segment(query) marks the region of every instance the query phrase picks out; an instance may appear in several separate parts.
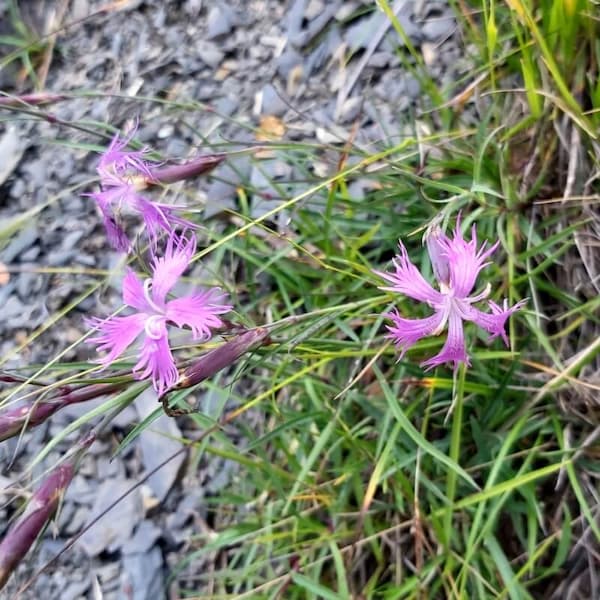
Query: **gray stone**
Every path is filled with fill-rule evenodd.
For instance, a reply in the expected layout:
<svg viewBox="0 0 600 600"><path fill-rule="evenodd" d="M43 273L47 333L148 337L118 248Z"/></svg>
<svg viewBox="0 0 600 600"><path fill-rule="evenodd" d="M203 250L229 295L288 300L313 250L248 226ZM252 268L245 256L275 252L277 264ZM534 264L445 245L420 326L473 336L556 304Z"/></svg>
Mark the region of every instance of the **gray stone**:
<svg viewBox="0 0 600 600"><path fill-rule="evenodd" d="M26 250L32 247L38 238L39 233L36 225L31 225L20 230L18 234L12 238L8 245L0 253L0 260L5 263L8 264L20 258L21 254Z"/></svg>
<svg viewBox="0 0 600 600"><path fill-rule="evenodd" d="M33 185L37 188L44 188L48 179L47 172L47 163L45 158L39 158L26 163L22 166L22 171L28 175L27 179L29 184Z"/></svg>
<svg viewBox="0 0 600 600"><path fill-rule="evenodd" d="M60 529L63 534L67 536L72 536L79 532L85 525L88 513L88 509L80 506L81 507L76 508L69 520L65 521Z"/></svg>
<svg viewBox="0 0 600 600"><path fill-rule="evenodd" d="M138 526L132 538L127 541L122 547L122 551L125 555L129 554L144 553L148 552L160 537L162 533L160 528L150 521L144 520Z"/></svg>
<svg viewBox="0 0 600 600"><path fill-rule="evenodd" d="M91 580L89 576L81 582L72 581L66 585L66 587L62 588L60 592L60 596L61 600L79 600L86 597L86 593L89 589L91 585Z"/></svg>
<svg viewBox="0 0 600 600"><path fill-rule="evenodd" d="M289 36L290 41L295 47L303 48L313 41L316 36L320 34L327 25L334 17L337 11L342 4L342 0L328 0L327 6L314 18L309 21L307 26L304 30Z"/></svg>
<svg viewBox="0 0 600 600"><path fill-rule="evenodd" d="M161 551L158 547L153 547L149 552L132 554L128 554L123 557L123 571L121 579L121 588L127 591L127 597L131 600L163 600L166 598L163 571L163 559Z"/></svg>
<svg viewBox="0 0 600 600"><path fill-rule="evenodd" d="M150 426L142 431L137 441L142 453L142 460L146 473L152 471L168 457L183 447L178 438L181 438L181 433L174 419L163 414L159 419L155 420ZM151 475L147 482L148 485L159 502L164 500L174 484L179 474L180 469L185 459L185 453L182 452ZM146 419L157 407L156 393L151 387L136 398L135 404L140 420Z"/></svg>
<svg viewBox="0 0 600 600"><path fill-rule="evenodd" d="M22 157L26 147L25 143L15 125L9 125L0 139L0 185L4 183L18 165Z"/></svg>
<svg viewBox="0 0 600 600"><path fill-rule="evenodd" d="M11 197L16 198L20 197L26 193L26 185L23 179L19 178L14 183L11 188L10 193Z"/></svg>
<svg viewBox="0 0 600 600"><path fill-rule="evenodd" d="M205 38L209 40L222 36L231 32L235 24L237 24L238 20L233 10L222 3L221 5L213 5L209 12L207 20L207 31Z"/></svg>
<svg viewBox="0 0 600 600"><path fill-rule="evenodd" d="M41 289L43 285L43 276L37 273L24 271L17 276L17 290L20 297L24 300L30 299L32 295L38 293Z"/></svg>
<svg viewBox="0 0 600 600"><path fill-rule="evenodd" d="M288 39L293 38L298 35L301 30L306 11L308 0L292 0L286 11L286 16L284 26Z"/></svg>
<svg viewBox="0 0 600 600"><path fill-rule="evenodd" d="M131 426L137 422L137 413L133 406L128 405L117 415L112 419L111 424L114 428L126 429Z"/></svg>
<svg viewBox="0 0 600 600"><path fill-rule="evenodd" d="M343 43L341 35L337 26L329 30L327 34L324 38L311 53L305 63L305 69L306 75L320 70L326 67L330 59L336 52Z"/></svg>
<svg viewBox="0 0 600 600"><path fill-rule="evenodd" d="M358 96L356 97L352 97L347 99L342 106L339 112L338 122L343 123L347 123L354 120L358 117L362 110L363 98Z"/></svg>
<svg viewBox="0 0 600 600"><path fill-rule="evenodd" d="M387 17L382 11L374 10L369 16L358 20L346 29L344 37L350 48L354 51L367 48L372 40L383 27L391 27ZM399 11L396 16L406 35L413 41L420 39L421 35L420 30L411 19L412 7L412 3L406 3ZM385 36L387 41L384 45L385 50L392 52L398 48L404 45L402 38L394 31L389 36Z"/></svg>
<svg viewBox="0 0 600 600"><path fill-rule="evenodd" d="M84 235L84 231L79 230L75 230L65 234L62 240L62 244L63 248L70 249L74 248L82 238Z"/></svg>
<svg viewBox="0 0 600 600"><path fill-rule="evenodd" d="M335 19L339 21L344 21L349 18L361 7L361 3L357 0L346 0L337 11L335 15Z"/></svg>
<svg viewBox="0 0 600 600"><path fill-rule="evenodd" d="M23 252L20 256L21 262L28 262L33 261L39 256L40 252L40 247L36 244Z"/></svg>
<svg viewBox="0 0 600 600"><path fill-rule="evenodd" d="M97 492L97 483L92 483L85 478L78 474L76 474L69 485L65 494L65 501L70 501L76 504L86 506L92 504L96 498Z"/></svg>
<svg viewBox="0 0 600 600"><path fill-rule="evenodd" d="M214 43L204 40L200 40L195 43L195 50L198 56L205 64L214 69L223 61L225 54Z"/></svg>
<svg viewBox="0 0 600 600"><path fill-rule="evenodd" d="M405 89L408 96L412 99L418 98L421 92L421 86L419 82L415 77L411 76L407 76L405 79Z"/></svg>
<svg viewBox="0 0 600 600"><path fill-rule="evenodd" d="M96 460L92 454L86 453L81 459L78 466L78 473L86 477L96 477L97 475Z"/></svg>
<svg viewBox="0 0 600 600"><path fill-rule="evenodd" d="M263 87L262 91L261 114L266 115L282 116L288 109L288 104L282 99L280 94L270 82Z"/></svg>
<svg viewBox="0 0 600 600"><path fill-rule="evenodd" d="M187 493L178 505L176 510L169 514L166 519L167 528L172 531L181 529L187 524L189 520L199 515L204 518L206 515L206 504L204 500L205 496L204 491L202 487L192 487Z"/></svg>
<svg viewBox="0 0 600 600"><path fill-rule="evenodd" d="M277 61L277 72L282 79L287 80L292 70L304 63L304 56L292 47L289 44Z"/></svg>
<svg viewBox="0 0 600 600"><path fill-rule="evenodd" d="M165 152L166 156L175 157L185 156L188 146L184 140L179 137L172 136L168 141L167 146Z"/></svg>
<svg viewBox="0 0 600 600"><path fill-rule="evenodd" d="M64 266L72 260L76 253L76 249L70 248L72 249L59 249L48 252L46 260L47 265L52 266Z"/></svg>
<svg viewBox="0 0 600 600"><path fill-rule="evenodd" d="M376 95L381 102L393 105L396 110L404 110L410 105L410 99L407 95L406 88L406 80L403 75L392 71L387 71L383 76L381 80L374 89ZM365 111L376 121L376 110L371 100L365 101Z"/></svg>
<svg viewBox="0 0 600 600"><path fill-rule="evenodd" d="M216 111L219 115L226 116L231 116L235 112L239 105L239 98L230 96L223 96L216 101L215 106Z"/></svg>
<svg viewBox="0 0 600 600"><path fill-rule="evenodd" d="M118 460L111 460L111 458L107 456L98 456L97 463L97 471L100 479L109 480L116 478L119 479L125 478L125 471L123 463Z"/></svg>
<svg viewBox="0 0 600 600"><path fill-rule="evenodd" d="M117 562L113 562L96 567L95 574L101 585L103 592L114 589L119 586L119 582L120 564Z"/></svg>
<svg viewBox="0 0 600 600"><path fill-rule="evenodd" d="M16 289L16 281L14 276L8 283L0 287L0 306L4 307L5 304L10 296ZM2 320L0 320L0 328L2 325Z"/></svg>
<svg viewBox="0 0 600 600"><path fill-rule="evenodd" d="M304 18L308 20L314 19L322 13L326 7L325 6L324 0L310 0L304 12Z"/></svg>
<svg viewBox="0 0 600 600"><path fill-rule="evenodd" d="M94 505L89 514L86 524L87 529L77 542L90 558L104 551L114 552L122 547L130 538L135 526L143 519L143 508L139 488L134 487L136 481L123 479L108 480L99 488Z"/></svg>
<svg viewBox="0 0 600 600"><path fill-rule="evenodd" d="M11 320L20 315L24 313L26 309L25 305L14 295L11 295L8 299L2 308L2 316L5 321Z"/></svg>
<svg viewBox="0 0 600 600"><path fill-rule="evenodd" d="M243 182L250 176L251 168L251 159L247 156L239 156L218 167L213 171L212 180L206 193L207 201L206 199L205 216L209 217L219 214L228 209L234 209L237 207L236 198L236 189L239 184Z"/></svg>
<svg viewBox="0 0 600 600"><path fill-rule="evenodd" d="M430 18L423 26L421 30L423 35L427 40L439 42L452 33L456 27L456 23L453 17L449 12L441 15Z"/></svg>
<svg viewBox="0 0 600 600"><path fill-rule="evenodd" d="M368 66L375 68L382 69L386 67L395 60L395 56L391 52L385 51L380 51L372 54L368 61Z"/></svg>

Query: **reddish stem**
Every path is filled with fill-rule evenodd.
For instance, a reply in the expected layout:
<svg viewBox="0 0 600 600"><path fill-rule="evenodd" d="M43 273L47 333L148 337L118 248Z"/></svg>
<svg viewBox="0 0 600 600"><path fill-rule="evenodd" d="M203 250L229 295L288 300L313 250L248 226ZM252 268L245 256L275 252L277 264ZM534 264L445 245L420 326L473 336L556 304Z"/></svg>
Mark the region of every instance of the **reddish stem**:
<svg viewBox="0 0 600 600"><path fill-rule="evenodd" d="M17 107L24 104L29 105L42 105L61 101L67 99L68 96L61 94L57 94L46 92L41 92L39 93L33 93L16 96L4 96L0 97L0 107L3 106Z"/></svg>

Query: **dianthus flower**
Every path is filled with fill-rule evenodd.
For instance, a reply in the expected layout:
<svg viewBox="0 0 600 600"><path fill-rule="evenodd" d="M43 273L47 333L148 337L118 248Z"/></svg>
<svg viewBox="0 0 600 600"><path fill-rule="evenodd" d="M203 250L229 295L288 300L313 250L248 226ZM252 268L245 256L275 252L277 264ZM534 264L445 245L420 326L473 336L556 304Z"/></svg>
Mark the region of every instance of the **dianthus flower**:
<svg viewBox="0 0 600 600"><path fill-rule="evenodd" d="M439 335L448 324L447 338L440 352L421 364L429 369L444 363L453 363L455 370L460 362L471 364L466 350L463 325L465 321L471 321L491 334L490 340L500 335L508 346L508 339L505 332L505 324L510 315L524 305L526 301L521 301L509 308L506 299L501 306L492 301L488 301L490 312L483 312L473 305L489 296L491 287L489 283L483 291L475 295L470 295L480 271L489 264L486 260L496 249L499 242L486 249L487 242L477 249L476 228L473 224L471 241L467 241L461 236L459 216L453 238L447 237L437 225L431 228L426 235L425 239L434 274L439 286L439 290L434 289L424 278L409 258L405 246L399 241L400 254L392 260L395 269L393 273L374 272L391 284L380 289L397 292L429 305L434 311L431 316L421 319L408 319L401 316L396 309L387 315L392 320L388 336L400 349L402 357L411 346L426 336Z"/></svg>
<svg viewBox="0 0 600 600"><path fill-rule="evenodd" d="M226 295L218 288L212 288L200 293L167 300L167 295L188 266L196 248L195 239L172 234L168 237L164 257L154 256L152 262L152 276L142 282L132 270L128 270L123 281L123 303L138 311L128 316L114 316L104 320L95 318L87 320L88 324L98 330L99 334L87 341L98 345L98 351L108 352L99 362L106 368L118 357L142 334L143 338L139 359L133 370L136 379L151 378L156 391L160 396L177 382L178 373L169 344L167 324L173 324L180 328L187 327L191 329L194 339L203 341L211 338L211 329L223 325L218 315L228 312L232 307L226 303Z"/></svg>
<svg viewBox="0 0 600 600"><path fill-rule="evenodd" d="M126 211L140 214L142 218L151 241L155 241L160 229L172 234L174 226L193 227L191 223L174 215L173 211L184 207L151 201L140 193L145 187L159 182L153 172L158 163L146 159L147 150L131 151L125 150L134 135L135 131L127 138L123 139L117 134L99 160L97 171L100 177L101 191L90 194L96 201L102 214L109 241L117 250L126 251L130 250L130 242L120 221L121 213Z"/></svg>

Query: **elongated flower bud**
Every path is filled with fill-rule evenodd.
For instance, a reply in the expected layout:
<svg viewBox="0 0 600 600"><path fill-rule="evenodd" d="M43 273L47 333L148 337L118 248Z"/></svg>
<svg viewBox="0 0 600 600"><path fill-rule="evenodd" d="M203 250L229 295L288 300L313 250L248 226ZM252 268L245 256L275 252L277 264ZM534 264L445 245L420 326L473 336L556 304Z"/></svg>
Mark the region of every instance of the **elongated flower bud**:
<svg viewBox="0 0 600 600"><path fill-rule="evenodd" d="M91 434L84 437L77 445L71 458L55 468L34 493L29 501L24 513L14 523L0 544L0 589L2 589L15 569L26 554L55 512L61 498L73 477L77 460L95 439L95 435Z"/></svg>
<svg viewBox="0 0 600 600"><path fill-rule="evenodd" d="M147 181L148 185L157 182L166 184L195 177L210 171L222 162L226 157L226 153L219 153L200 156L182 164L151 169L151 173L155 181Z"/></svg>
<svg viewBox="0 0 600 600"><path fill-rule="evenodd" d="M34 427L42 423L59 410L68 405L86 401L118 390L123 387L125 383L115 383L113 384L97 384L74 390L68 391L67 393L61 392L59 397L54 400L34 403L30 405L22 406L0 413L0 442L19 434L22 430Z"/></svg>
<svg viewBox="0 0 600 600"><path fill-rule="evenodd" d="M234 363L248 351L260 345L268 345L270 342L268 329L260 327L248 331L227 342L204 355L183 371L174 389L178 389L190 387L207 379L226 367Z"/></svg>

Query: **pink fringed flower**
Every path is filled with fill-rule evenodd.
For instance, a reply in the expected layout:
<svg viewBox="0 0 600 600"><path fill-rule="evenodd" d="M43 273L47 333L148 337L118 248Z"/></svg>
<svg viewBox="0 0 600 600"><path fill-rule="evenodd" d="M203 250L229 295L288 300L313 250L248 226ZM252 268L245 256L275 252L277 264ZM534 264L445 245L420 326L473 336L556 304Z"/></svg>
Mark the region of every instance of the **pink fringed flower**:
<svg viewBox="0 0 600 600"><path fill-rule="evenodd" d="M127 138L123 139L117 134L99 160L97 171L100 177L101 191L90 194L96 201L102 214L109 241L118 251L129 251L130 242L121 223L121 214L129 211L142 217L150 238L153 242L161 229L171 234L174 226L193 227L192 223L174 215L174 209L179 209L184 207L154 202L139 193L148 185L159 183L152 172L158 164L146 158L147 150L131 151L126 150L136 130Z"/></svg>
<svg viewBox="0 0 600 600"><path fill-rule="evenodd" d="M89 319L88 324L98 330L99 334L87 341L98 345L98 351L108 352L99 362L106 367L118 357L142 334L143 338L138 361L133 370L137 379L152 378L154 388L160 396L177 381L178 373L168 340L168 324L190 328L195 340L208 340L211 336L211 329L221 326L222 322L218 315L228 312L232 307L226 303L226 295L218 287L196 294L168 300L167 295L188 266L195 251L195 239L170 234L163 257L154 256L152 263L152 277L142 282L132 270L128 270L123 281L123 302L138 312L128 316L116 316L105 319Z"/></svg>
<svg viewBox="0 0 600 600"><path fill-rule="evenodd" d="M439 353L421 364L429 369L444 363L453 363L455 370L460 362L471 364L466 350L463 326L463 321L472 321L491 334L490 340L500 335L508 346L508 341L505 331L505 324L510 315L524 305L526 301L521 301L509 308L505 299L502 307L490 300L488 304L491 312L483 312L474 307L475 303L486 298L490 292L490 284L480 294L470 295L480 271L490 263L485 261L497 248L498 242L486 249L487 242L477 249L476 229L473 225L471 241L467 241L461 236L459 216L453 238L447 237L438 226L432 227L426 235L426 245L436 279L439 285L439 291L431 286L412 263L403 244L399 241L400 255L393 259L394 273L374 272L391 284L380 289L398 292L416 300L427 303L434 311L433 315L422 319L406 319L395 310L387 316L392 320L388 336L400 349L402 357L409 348L425 336L438 335L448 326L447 340Z"/></svg>

